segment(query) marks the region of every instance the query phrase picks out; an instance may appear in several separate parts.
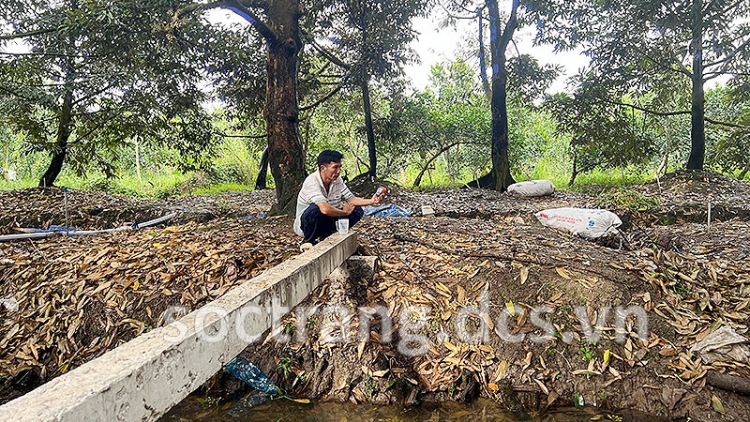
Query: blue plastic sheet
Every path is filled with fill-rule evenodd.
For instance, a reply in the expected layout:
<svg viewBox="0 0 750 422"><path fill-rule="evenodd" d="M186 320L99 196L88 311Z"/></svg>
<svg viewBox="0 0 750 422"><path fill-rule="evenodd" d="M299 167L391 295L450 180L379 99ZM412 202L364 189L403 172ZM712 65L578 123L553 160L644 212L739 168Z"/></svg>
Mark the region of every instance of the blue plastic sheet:
<svg viewBox="0 0 750 422"><path fill-rule="evenodd" d="M385 205L376 207L370 206L364 206L363 209L366 216L393 217L409 217L411 213L411 208L404 208L396 205L390 204L392 205Z"/></svg>
<svg viewBox="0 0 750 422"><path fill-rule="evenodd" d="M25 230L37 233L60 232L73 231L77 231L77 229L73 227L68 227L57 225L50 225L48 229L30 228L24 228L24 231Z"/></svg>
<svg viewBox="0 0 750 422"><path fill-rule="evenodd" d="M242 219L246 219L261 218L266 216L266 213L264 212L259 212L261 213L253 214L249 215L240 217Z"/></svg>
<svg viewBox="0 0 750 422"><path fill-rule="evenodd" d="M280 390L257 366L243 358L237 357L231 361L226 365L226 369L231 375L244 382L253 388L269 396L275 397L279 395Z"/></svg>

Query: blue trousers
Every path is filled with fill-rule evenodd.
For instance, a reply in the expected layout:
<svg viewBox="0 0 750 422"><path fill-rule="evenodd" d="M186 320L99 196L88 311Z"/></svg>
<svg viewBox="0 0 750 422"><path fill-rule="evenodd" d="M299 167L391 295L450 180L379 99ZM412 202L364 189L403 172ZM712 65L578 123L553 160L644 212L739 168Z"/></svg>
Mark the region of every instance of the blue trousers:
<svg viewBox="0 0 750 422"><path fill-rule="evenodd" d="M340 218L347 218L349 221L349 228L353 227L364 215L364 211L362 207L356 206L353 212L348 217L333 217L327 216L321 212L317 204L311 204L304 212L301 217L301 228L304 234L304 238L303 243L317 243L318 239L325 239L336 231L336 221Z"/></svg>

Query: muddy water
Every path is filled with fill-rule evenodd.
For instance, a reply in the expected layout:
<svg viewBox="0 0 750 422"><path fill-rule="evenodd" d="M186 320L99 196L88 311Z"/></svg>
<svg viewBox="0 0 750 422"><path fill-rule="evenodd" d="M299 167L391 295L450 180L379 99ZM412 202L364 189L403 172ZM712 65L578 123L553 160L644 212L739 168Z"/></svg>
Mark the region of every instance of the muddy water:
<svg viewBox="0 0 750 422"><path fill-rule="evenodd" d="M484 421L514 422L518 421L539 422L587 422L591 421L658 422L659 419L648 415L627 411L613 413L600 412L596 409L561 409L546 414L513 414L493 402L481 399L469 405L452 402L437 404L424 404L418 407L407 408L396 406L379 406L364 404L319 403L309 404L300 404L284 399L278 400L249 409L239 406L237 402L214 406L209 406L190 396L162 418L160 422L211 422L228 421L247 422L266 421L270 422L285 421L326 422L387 421L427 421L431 422L448 421L459 421L463 422Z"/></svg>

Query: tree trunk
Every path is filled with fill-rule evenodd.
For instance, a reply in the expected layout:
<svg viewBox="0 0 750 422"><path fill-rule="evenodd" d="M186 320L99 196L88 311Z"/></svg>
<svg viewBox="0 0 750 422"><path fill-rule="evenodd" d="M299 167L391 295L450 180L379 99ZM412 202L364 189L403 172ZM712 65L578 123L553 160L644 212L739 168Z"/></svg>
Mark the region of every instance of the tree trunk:
<svg viewBox="0 0 750 422"><path fill-rule="evenodd" d="M573 155L571 176L568 182L568 186L569 188L573 186L576 178L578 174L577 161L577 155L574 149L572 156Z"/></svg>
<svg viewBox="0 0 750 422"><path fill-rule="evenodd" d="M479 29L478 33L479 39L479 50L478 54L480 71L480 77L482 82L483 90L487 99L491 101L492 96L491 91L489 80L487 73L486 59L485 52L483 34L483 21L482 10L484 9L479 9L477 12L477 17L479 25Z"/></svg>
<svg viewBox="0 0 750 422"><path fill-rule="evenodd" d="M421 183L421 181L424 175L428 170L432 162L439 157L442 153L446 152L451 148L459 144L459 142L454 142L440 149L436 154L432 155L422 168L420 172L415 179L413 183L413 187L417 188Z"/></svg>
<svg viewBox="0 0 750 422"><path fill-rule="evenodd" d="M368 173L372 180L377 177L377 161L375 141L372 117L372 111L370 98L368 78L366 76L361 83L366 131L367 135L369 159L369 169Z"/></svg>
<svg viewBox="0 0 750 422"><path fill-rule="evenodd" d="M66 89L62 105L59 112L56 144L52 154L52 159L48 168L38 183L40 187L46 187L53 186L62 169L63 164L67 153L68 142L72 131L72 112L73 98L72 77L72 69L69 67L67 78Z"/></svg>
<svg viewBox="0 0 750 422"><path fill-rule="evenodd" d="M255 189L258 190L267 189L267 181L268 159L268 147L266 147L263 152L261 158L259 165L259 170L255 185Z"/></svg>
<svg viewBox="0 0 750 422"><path fill-rule="evenodd" d="M705 126L704 119L705 111L703 82L702 39L703 24L702 19L702 10L703 2L700 0L693 0L692 13L692 32L693 66L691 78L692 82L691 130L691 152L687 164L687 169L702 169L704 164L705 144Z"/></svg>
<svg viewBox="0 0 750 422"><path fill-rule="evenodd" d="M672 142L672 136L671 129L668 124L663 126L664 130L666 139L664 155L661 163L659 167L656 172L657 178L659 175L666 174L667 170L668 170L669 156L671 152Z"/></svg>
<svg viewBox="0 0 750 422"><path fill-rule="evenodd" d="M268 3L267 13L268 19L268 28L273 32L272 36L265 36L268 44L267 63L267 80L266 103L264 109L264 116L266 121L268 141L268 158L271 172L275 180L277 201L271 212L275 214L294 214L296 205L296 197L305 176L303 153L299 123L298 82L297 78L298 66L298 53L301 48L301 41L299 37L299 18L301 14L301 7L298 0L276 0Z"/></svg>
<svg viewBox="0 0 750 422"><path fill-rule="evenodd" d="M513 0L513 8L505 29L501 32L499 26L500 21L497 0L486 0L490 18L491 57L493 73L492 80L491 110L492 116L492 145L491 154L493 166L492 170L494 182L493 190L504 191L515 182L510 173L508 154L508 146L509 134L507 110L507 80L506 57L505 52L517 26L516 13L519 4L518 0Z"/></svg>

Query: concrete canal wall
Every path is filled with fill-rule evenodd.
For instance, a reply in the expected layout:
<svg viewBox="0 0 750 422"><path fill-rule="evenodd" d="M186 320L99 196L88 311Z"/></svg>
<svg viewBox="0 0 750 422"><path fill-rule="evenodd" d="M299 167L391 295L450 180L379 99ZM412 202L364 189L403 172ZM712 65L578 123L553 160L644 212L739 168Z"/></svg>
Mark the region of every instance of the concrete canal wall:
<svg viewBox="0 0 750 422"><path fill-rule="evenodd" d="M335 269L347 260L356 250L358 243L355 231L344 235L334 235L310 250L273 268L233 289L220 298L168 325L152 330L0 407L0 421L151 421L157 419L205 382L283 316L308 296Z"/></svg>

